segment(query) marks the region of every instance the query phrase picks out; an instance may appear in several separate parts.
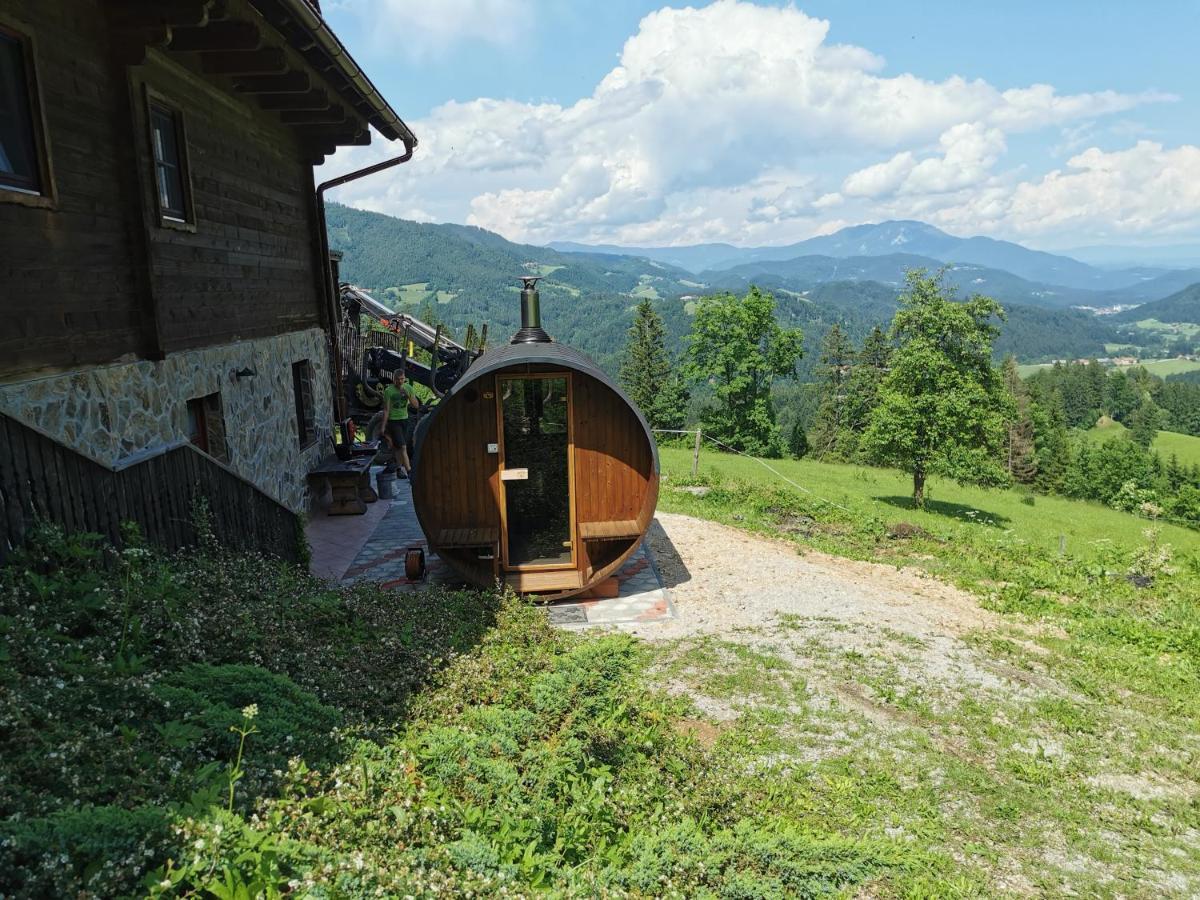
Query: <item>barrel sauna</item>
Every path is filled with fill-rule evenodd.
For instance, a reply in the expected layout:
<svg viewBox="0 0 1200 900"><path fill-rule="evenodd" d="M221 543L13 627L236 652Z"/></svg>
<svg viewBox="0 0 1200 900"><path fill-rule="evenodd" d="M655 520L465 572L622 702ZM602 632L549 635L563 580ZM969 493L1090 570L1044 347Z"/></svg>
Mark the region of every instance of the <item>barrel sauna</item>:
<svg viewBox="0 0 1200 900"><path fill-rule="evenodd" d="M583 592L612 576L639 545L653 517L658 493L659 467L656 443L641 412L594 362L577 350L552 341L540 327L535 279L529 278L522 293L522 328L509 344L484 352L417 427L412 491L416 512L430 548L467 582L483 587L499 581L543 600L563 599Z"/></svg>

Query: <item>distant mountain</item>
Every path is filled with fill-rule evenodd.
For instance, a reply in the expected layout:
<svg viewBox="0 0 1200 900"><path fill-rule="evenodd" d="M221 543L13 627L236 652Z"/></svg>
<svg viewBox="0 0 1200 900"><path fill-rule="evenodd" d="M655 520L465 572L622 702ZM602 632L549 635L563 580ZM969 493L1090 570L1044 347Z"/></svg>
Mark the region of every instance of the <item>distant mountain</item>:
<svg viewBox="0 0 1200 900"><path fill-rule="evenodd" d="M1121 322L1134 322L1151 319L1166 323L1191 323L1200 324L1200 283L1195 283L1169 296L1114 315L1113 320ZM1200 274L1193 269L1193 275Z"/></svg>
<svg viewBox="0 0 1200 900"><path fill-rule="evenodd" d="M544 324L551 335L590 354L609 371L615 371L637 301L649 297L662 315L673 352L681 352L698 296L722 290L744 291L751 283L775 292L780 320L804 328L806 353L800 375L807 378L818 361L820 342L835 321L858 342L875 325L887 325L895 311L905 269L940 264L930 257L899 253L856 257L812 256L714 271L698 276L663 260L598 253L568 253L548 248L513 243L491 232L467 226L421 224L330 203L326 213L331 248L343 251L342 278L368 289L382 302L449 325L459 336L468 323L488 324L492 343L502 342L519 326L518 274L540 273ZM984 266L955 266L950 277L967 293L980 289L1005 300L1009 315L997 344L997 352L1014 351L1022 360L1103 355L1104 343L1116 341L1116 331L1108 320L1064 309L1042 309L1010 302L1016 296L1046 306L1067 301L1036 296L1044 287Z"/></svg>
<svg viewBox="0 0 1200 900"><path fill-rule="evenodd" d="M738 248L724 243L671 248L622 248L607 244L601 252L641 256L666 262L694 272L731 268L744 263L787 260L800 256L817 255L837 257L880 256L901 253L926 257L942 263L969 264L1005 270L1030 282L1096 291L1122 288L1146 280L1145 270L1105 270L1068 257L1029 249L1015 243L983 237L958 238L922 222L903 220L847 227L834 233L783 246ZM580 252L587 245L555 243L550 246L569 252Z"/></svg>
<svg viewBox="0 0 1200 900"><path fill-rule="evenodd" d="M1122 289L1102 292L1100 306L1135 303L1147 303L1167 298L1176 293L1200 281L1200 268L1170 270Z"/></svg>
<svg viewBox="0 0 1200 900"><path fill-rule="evenodd" d="M1142 266L1181 268L1200 268L1200 244L1177 244L1173 245L1147 247L1104 245L1075 248L1059 251L1064 255L1101 268L1128 268Z"/></svg>
<svg viewBox="0 0 1200 900"><path fill-rule="evenodd" d="M631 248L608 244L590 245L571 242L551 242L547 247L566 253L597 253L611 255L640 257L678 267L695 274L708 269L723 269L745 261L743 249L724 243L701 244L675 248Z"/></svg>
<svg viewBox="0 0 1200 900"><path fill-rule="evenodd" d="M736 290L752 283L801 290L826 281L876 281L900 288L904 283L906 272L914 267L933 271L944 265L939 260L910 254L894 253L889 255L842 257L818 255L804 256L782 261L766 261L743 264L729 269L701 273L699 279L715 287ZM964 296L976 293L987 294L1002 302L1049 308L1063 308L1075 305L1108 305L1101 295L1095 292L1030 282L1007 271L977 265L962 264L951 266L945 279Z"/></svg>

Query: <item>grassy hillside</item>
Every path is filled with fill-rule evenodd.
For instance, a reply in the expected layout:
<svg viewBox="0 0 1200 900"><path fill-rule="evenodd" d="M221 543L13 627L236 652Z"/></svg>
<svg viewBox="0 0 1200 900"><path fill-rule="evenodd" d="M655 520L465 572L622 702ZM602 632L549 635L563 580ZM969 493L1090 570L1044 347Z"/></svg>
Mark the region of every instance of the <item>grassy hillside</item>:
<svg viewBox="0 0 1200 900"><path fill-rule="evenodd" d="M1154 319L1161 322L1177 322L1200 323L1200 283L1193 283L1170 295L1122 312L1114 316L1115 320L1125 322L1135 322L1146 319ZM1193 279L1200 274L1200 270L1190 270L1185 276Z"/></svg>
<svg viewBox="0 0 1200 900"><path fill-rule="evenodd" d="M880 519L887 523L908 522L929 530L960 526L970 538L989 539L1007 531L1036 549L1057 552L1060 535L1066 538L1068 552L1075 557L1092 559L1106 554L1114 546L1130 550L1142 544L1145 521L1101 505L1052 496L1033 496L1017 490L1001 490L959 485L946 479L930 479L926 489L929 500L925 511L914 510L911 505L911 479L899 471L801 460L772 460L769 465L817 496L849 508L853 515ZM701 473L794 490L755 460L704 449L701 456ZM669 477L681 477L690 472L691 450L667 447L661 450L662 467ZM1200 532L1169 525L1163 527L1162 538L1182 550L1200 551ZM1163 445L1175 448L1183 446L1200 462L1200 439L1173 434Z"/></svg>
<svg viewBox="0 0 1200 900"><path fill-rule="evenodd" d="M1160 453L1165 460L1174 454L1184 465L1200 464L1200 437L1191 436L1167 431L1159 431L1152 448ZM1100 420L1095 427L1083 433L1088 440L1101 441L1127 432L1125 426L1106 417Z"/></svg>

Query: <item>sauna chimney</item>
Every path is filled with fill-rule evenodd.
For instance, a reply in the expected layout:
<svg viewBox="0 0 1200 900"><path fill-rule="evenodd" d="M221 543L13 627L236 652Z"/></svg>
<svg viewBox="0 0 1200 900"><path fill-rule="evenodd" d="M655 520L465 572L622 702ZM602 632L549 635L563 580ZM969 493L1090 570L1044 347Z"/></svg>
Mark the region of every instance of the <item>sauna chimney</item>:
<svg viewBox="0 0 1200 900"><path fill-rule="evenodd" d="M520 276L522 282L521 299L521 328L515 333L510 342L514 344L529 343L548 343L553 341L541 326L540 315L540 298L535 286L542 276Z"/></svg>

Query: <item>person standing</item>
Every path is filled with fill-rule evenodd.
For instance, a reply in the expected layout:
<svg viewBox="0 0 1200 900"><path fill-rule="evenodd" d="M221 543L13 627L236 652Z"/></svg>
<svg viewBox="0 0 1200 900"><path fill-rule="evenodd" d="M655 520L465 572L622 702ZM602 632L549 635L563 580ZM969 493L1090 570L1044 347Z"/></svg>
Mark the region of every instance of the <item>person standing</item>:
<svg viewBox="0 0 1200 900"><path fill-rule="evenodd" d="M401 477L407 479L410 467L407 447L410 436L410 409L418 409L419 402L411 385L408 384L405 372L401 369L395 372L392 383L386 386L382 392L386 413L386 419L383 431L385 437L393 449Z"/></svg>

